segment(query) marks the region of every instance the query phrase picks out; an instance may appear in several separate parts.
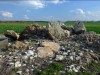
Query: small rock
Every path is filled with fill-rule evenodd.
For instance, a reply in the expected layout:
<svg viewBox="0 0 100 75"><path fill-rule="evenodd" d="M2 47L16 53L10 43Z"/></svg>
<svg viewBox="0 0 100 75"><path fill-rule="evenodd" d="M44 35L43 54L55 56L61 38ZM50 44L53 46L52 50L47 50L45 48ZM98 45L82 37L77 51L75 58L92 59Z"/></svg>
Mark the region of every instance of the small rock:
<svg viewBox="0 0 100 75"><path fill-rule="evenodd" d="M28 57L29 56L25 55L24 54L23 59L27 60L25 59L28 59Z"/></svg>
<svg viewBox="0 0 100 75"><path fill-rule="evenodd" d="M16 41L15 44L11 45L14 47L12 48L19 49L23 48L26 49L29 45L29 43L26 44L20 41Z"/></svg>
<svg viewBox="0 0 100 75"><path fill-rule="evenodd" d="M15 66L16 68L21 67L21 63L22 62L18 61L16 63L15 61Z"/></svg>
<svg viewBox="0 0 100 75"><path fill-rule="evenodd" d="M24 66L26 66L26 64L21 65Z"/></svg>
<svg viewBox="0 0 100 75"><path fill-rule="evenodd" d="M62 55L56 55L55 61L56 60L57 61L61 60L59 61L64 60L64 56Z"/></svg>
<svg viewBox="0 0 100 75"><path fill-rule="evenodd" d="M72 52L69 50L67 50L67 52Z"/></svg>
<svg viewBox="0 0 100 75"><path fill-rule="evenodd" d="M68 52L63 52L63 55L66 55L64 56L68 55Z"/></svg>
<svg viewBox="0 0 100 75"><path fill-rule="evenodd" d="M79 55L82 56L83 56L83 52L80 52Z"/></svg>
<svg viewBox="0 0 100 75"><path fill-rule="evenodd" d="M61 46L61 50L65 50L64 46Z"/></svg>
<svg viewBox="0 0 100 75"><path fill-rule="evenodd" d="M75 71L73 72L79 72L80 67L75 67L74 63L73 65L70 65L69 68L69 72Z"/></svg>
<svg viewBox="0 0 100 75"><path fill-rule="evenodd" d="M17 74L22 75L22 71L17 71Z"/></svg>
<svg viewBox="0 0 100 75"><path fill-rule="evenodd" d="M80 60L81 58L82 57L78 56L77 55L76 60Z"/></svg>
<svg viewBox="0 0 100 75"><path fill-rule="evenodd" d="M73 62L74 58L73 55L72 57L71 55L70 58Z"/></svg>
<svg viewBox="0 0 100 75"><path fill-rule="evenodd" d="M27 52L27 56L33 56L34 54L32 50L28 50Z"/></svg>
<svg viewBox="0 0 100 75"><path fill-rule="evenodd" d="M69 54L75 56L76 54L76 52L72 52Z"/></svg>

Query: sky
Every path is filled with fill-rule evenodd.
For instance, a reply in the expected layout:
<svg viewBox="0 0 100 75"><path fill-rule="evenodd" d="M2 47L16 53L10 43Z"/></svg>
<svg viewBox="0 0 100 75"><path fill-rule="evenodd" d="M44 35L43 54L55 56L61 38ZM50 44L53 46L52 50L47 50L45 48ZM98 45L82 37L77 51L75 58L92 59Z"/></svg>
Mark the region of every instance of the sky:
<svg viewBox="0 0 100 75"><path fill-rule="evenodd" d="M34 21L52 21L56 20L63 21L74 21L78 20L87 21L99 21L100 19L100 1L98 0L0 0L0 20L16 20L20 21L18 20Z"/></svg>

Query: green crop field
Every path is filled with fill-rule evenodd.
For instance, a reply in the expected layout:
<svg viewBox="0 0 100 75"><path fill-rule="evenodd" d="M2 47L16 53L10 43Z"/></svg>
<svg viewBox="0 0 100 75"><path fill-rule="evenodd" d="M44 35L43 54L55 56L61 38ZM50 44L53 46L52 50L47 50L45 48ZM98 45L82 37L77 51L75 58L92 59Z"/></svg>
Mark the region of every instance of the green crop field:
<svg viewBox="0 0 100 75"><path fill-rule="evenodd" d="M13 30L17 32L18 33L22 32L25 28L26 27L31 24L37 23L42 26L47 24L44 22L0 22L0 34L4 34L3 33L7 31L5 30Z"/></svg>
<svg viewBox="0 0 100 75"><path fill-rule="evenodd" d="M36 22L28 21L30 22L20 21L22 22L19 21L17 22L0 22L0 34L2 34L7 30L13 30L17 32L18 33L22 32L25 28L26 27L31 24L36 23L37 23L42 26L46 25L48 23L46 22L41 22L43 21ZM100 33L100 22L84 22L84 23L86 27L87 31L95 31L96 33ZM65 22L65 25L73 25L76 23L74 22Z"/></svg>
<svg viewBox="0 0 100 75"><path fill-rule="evenodd" d="M84 24L86 27L87 31L94 31L99 34L100 34L100 22L84 22ZM74 22L65 22L66 25L72 25L72 26L76 23Z"/></svg>

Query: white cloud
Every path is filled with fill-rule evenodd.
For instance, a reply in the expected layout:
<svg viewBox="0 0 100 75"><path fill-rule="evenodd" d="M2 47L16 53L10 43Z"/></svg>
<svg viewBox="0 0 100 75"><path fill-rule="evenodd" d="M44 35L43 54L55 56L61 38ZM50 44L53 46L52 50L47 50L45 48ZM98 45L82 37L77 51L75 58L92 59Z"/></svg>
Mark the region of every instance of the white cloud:
<svg viewBox="0 0 100 75"><path fill-rule="evenodd" d="M84 10L79 8L80 9L70 10L70 13L74 13L84 15L85 13L85 11Z"/></svg>
<svg viewBox="0 0 100 75"><path fill-rule="evenodd" d="M13 13L6 11L2 11L1 10L0 15L7 18L12 18L13 17Z"/></svg>
<svg viewBox="0 0 100 75"><path fill-rule="evenodd" d="M17 5L28 6L33 6L33 8L38 9L43 8L49 4L49 3L56 4L61 4L65 2L70 2L70 0L20 0L16 1L10 1L10 2L8 1L4 1L0 2L2 5L2 3L7 4Z"/></svg>
<svg viewBox="0 0 100 75"><path fill-rule="evenodd" d="M26 3L31 5L36 9L42 8L46 6L45 5L43 1L39 0L29 0L24 2L26 2Z"/></svg>
<svg viewBox="0 0 100 75"><path fill-rule="evenodd" d="M24 15L24 18L27 20L30 18L26 15Z"/></svg>
<svg viewBox="0 0 100 75"><path fill-rule="evenodd" d="M87 11L87 14L93 16L100 16L100 11Z"/></svg>
<svg viewBox="0 0 100 75"><path fill-rule="evenodd" d="M84 12L83 9L77 9L77 13L78 12L81 14L85 14L85 10Z"/></svg>
<svg viewBox="0 0 100 75"><path fill-rule="evenodd" d="M60 4L66 2L66 0L52 0L51 3L58 4Z"/></svg>
<svg viewBox="0 0 100 75"><path fill-rule="evenodd" d="M40 8L44 8L47 4L47 3L60 4L64 3L65 2L69 2L69 0L29 0L25 2L27 3L34 6L34 8L39 9Z"/></svg>
<svg viewBox="0 0 100 75"><path fill-rule="evenodd" d="M79 19L79 20L86 20L87 21L87 20L90 20L90 21L93 20L93 21L97 21L100 20L100 17L99 17L100 16L100 10L97 10L97 11L90 11L90 10L86 10L85 11L83 9L75 9L75 10L71 10L68 12L73 13L71 15L73 15L72 17L74 17L75 19ZM74 15L73 14L74 14Z"/></svg>

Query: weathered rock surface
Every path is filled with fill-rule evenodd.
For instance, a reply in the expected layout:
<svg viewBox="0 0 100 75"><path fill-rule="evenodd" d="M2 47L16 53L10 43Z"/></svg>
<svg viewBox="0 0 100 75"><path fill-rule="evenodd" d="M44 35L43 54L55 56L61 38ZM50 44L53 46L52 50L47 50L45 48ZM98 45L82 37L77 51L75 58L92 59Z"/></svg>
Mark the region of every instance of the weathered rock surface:
<svg viewBox="0 0 100 75"><path fill-rule="evenodd" d="M97 34L95 32L91 31L87 32L85 32L77 36L76 34L74 38L74 39L86 42L92 42L97 38L98 38Z"/></svg>
<svg viewBox="0 0 100 75"><path fill-rule="evenodd" d="M1 34L0 35L0 48L4 48L8 46L8 39L5 35Z"/></svg>
<svg viewBox="0 0 100 75"><path fill-rule="evenodd" d="M7 38L5 35L1 34L0 35L0 40L3 39Z"/></svg>
<svg viewBox="0 0 100 75"><path fill-rule="evenodd" d="M43 58L45 58L49 56L53 56L53 51L49 48L51 47L39 47L37 48L38 52L38 57Z"/></svg>
<svg viewBox="0 0 100 75"><path fill-rule="evenodd" d="M29 38L29 37L41 34L41 27L37 24L32 24L30 25L24 29L22 33L20 34L20 38L19 39Z"/></svg>
<svg viewBox="0 0 100 75"><path fill-rule="evenodd" d="M72 33L73 35L75 31L74 30L73 26L68 27L64 25L63 25L60 27L64 30L68 30L72 36Z"/></svg>
<svg viewBox="0 0 100 75"><path fill-rule="evenodd" d="M58 61L64 60L64 56L62 55L56 55L56 56L55 60Z"/></svg>
<svg viewBox="0 0 100 75"><path fill-rule="evenodd" d="M94 40L92 46L97 50L95 51L100 51L100 38L98 38Z"/></svg>
<svg viewBox="0 0 100 75"><path fill-rule="evenodd" d="M58 43L47 41L45 41L40 44L44 47L48 47L54 52L58 52L59 48L60 50L60 45Z"/></svg>
<svg viewBox="0 0 100 75"><path fill-rule="evenodd" d="M48 23L47 27L46 25L46 31L47 29L49 36L50 34L51 39L60 39L58 40L64 39L68 37L69 37L69 31L68 33L67 29L65 32L61 27L61 23L57 22L50 22L52 23ZM68 35L66 35L64 34L68 34Z"/></svg>
<svg viewBox="0 0 100 75"><path fill-rule="evenodd" d="M19 34L12 30L8 30L5 32L5 36L9 37L14 40L18 40L19 38Z"/></svg>
<svg viewBox="0 0 100 75"><path fill-rule="evenodd" d="M29 45L29 43L24 43L20 41L16 41L15 44L12 45L13 48L18 49L26 49Z"/></svg>
<svg viewBox="0 0 100 75"><path fill-rule="evenodd" d="M53 56L54 53L59 51L60 47L60 45L54 42L44 41L46 42L42 42L41 46L43 47L39 47L37 48L38 52L38 57L43 58L50 56Z"/></svg>
<svg viewBox="0 0 100 75"><path fill-rule="evenodd" d="M41 27L37 24L32 24L25 28L23 32L20 34L20 38L19 39L27 38L32 37L40 38L44 38L53 40L58 39L59 40L64 39L70 36L70 31L62 29L61 25L63 24L59 22L51 22L49 23L48 24L46 27Z"/></svg>
<svg viewBox="0 0 100 75"><path fill-rule="evenodd" d="M86 30L86 29L83 23L79 21L77 21L75 25L75 33L78 34L84 33Z"/></svg>

